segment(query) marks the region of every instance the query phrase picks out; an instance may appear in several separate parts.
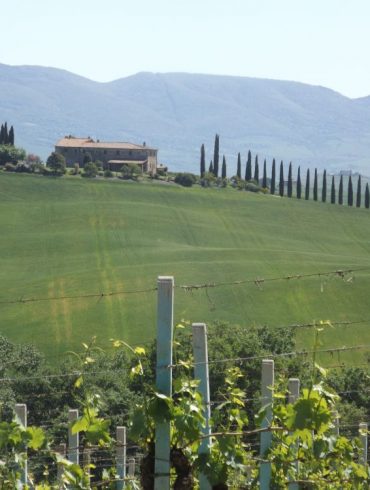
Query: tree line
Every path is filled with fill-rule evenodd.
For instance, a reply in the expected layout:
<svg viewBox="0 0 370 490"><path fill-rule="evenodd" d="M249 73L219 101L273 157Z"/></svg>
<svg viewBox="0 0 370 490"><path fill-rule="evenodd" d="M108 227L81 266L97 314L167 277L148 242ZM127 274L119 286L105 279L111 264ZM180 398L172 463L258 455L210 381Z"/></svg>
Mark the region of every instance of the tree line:
<svg viewBox="0 0 370 490"><path fill-rule="evenodd" d="M301 174L301 167L299 166L297 171L296 180L293 180L293 169L292 162L289 163L288 170L287 179L285 178L284 165L283 161L280 162L279 173L277 177L277 167L275 157L272 161L270 178L267 175L267 166L266 159L264 159L261 179L260 175L259 162L257 153L255 156L253 165L251 152L249 149L246 163L244 176L242 178L242 172L241 155L239 151L237 159L236 173L233 178L241 181L250 182L260 185L266 191L273 195L287 196L288 198L297 197L295 198L309 200L311 197L311 178L310 169L307 169L304 190L303 188ZM223 154L221 172L219 172L219 136L217 133L215 137L213 158L210 162L208 169L208 174L215 178L221 177L222 181L227 178L227 165L225 156ZM327 171L325 169L322 176L321 188L319 190L319 175L315 167L313 179L312 197L314 201L318 201L327 202L329 198L329 191ZM362 186L361 175L358 175L356 189L356 199L354 199L354 184L352 180L352 175L349 175L346 200L348 206L362 207ZM336 187L335 175L331 175L330 194L330 200L331 204L336 204L343 205L345 200L343 176L341 173L339 184L338 191ZM201 146L200 165L200 176L202 180L207 177L205 154L205 147L203 143ZM364 205L368 210L370 206L370 195L369 184L366 183L364 195ZM294 183L295 185L295 197L294 195Z"/></svg>
<svg viewBox="0 0 370 490"><path fill-rule="evenodd" d="M9 145L14 146L15 139L13 126L12 125L8 131L7 121L6 123L1 124L0 135L0 145Z"/></svg>

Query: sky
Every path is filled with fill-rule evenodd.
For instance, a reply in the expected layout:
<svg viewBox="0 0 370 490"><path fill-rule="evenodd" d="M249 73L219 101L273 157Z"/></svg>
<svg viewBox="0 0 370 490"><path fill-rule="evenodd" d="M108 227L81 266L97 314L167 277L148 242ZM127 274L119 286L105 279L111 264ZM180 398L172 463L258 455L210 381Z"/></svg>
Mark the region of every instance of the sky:
<svg viewBox="0 0 370 490"><path fill-rule="evenodd" d="M370 0L111 0L0 0L0 63L15 65L40 65L61 68L97 81L106 82L144 71L204 73L291 80L329 87L351 98L370 95Z"/></svg>

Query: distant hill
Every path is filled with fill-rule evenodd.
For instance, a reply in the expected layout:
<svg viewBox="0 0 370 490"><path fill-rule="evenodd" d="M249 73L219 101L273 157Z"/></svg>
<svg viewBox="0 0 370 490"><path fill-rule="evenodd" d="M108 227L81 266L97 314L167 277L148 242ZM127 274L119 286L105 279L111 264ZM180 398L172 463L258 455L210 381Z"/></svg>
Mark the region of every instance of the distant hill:
<svg viewBox="0 0 370 490"><path fill-rule="evenodd" d="M161 161L175 170L198 171L200 143L206 143L208 161L212 158L214 134L220 133L220 152L226 155L230 168L236 165L236 155L239 150L245 160L248 149L262 157L292 160L296 165L326 167L332 171L350 168L366 174L370 174L370 97L351 99L327 88L294 82L238 77L175 73L164 74L142 73L107 83L98 83L60 69L32 66L11 66L0 64L0 121L7 121L15 126L17 143L31 152L39 153L44 159L52 150L56 140L67 134L93 137L103 139L142 142L158 147Z"/></svg>

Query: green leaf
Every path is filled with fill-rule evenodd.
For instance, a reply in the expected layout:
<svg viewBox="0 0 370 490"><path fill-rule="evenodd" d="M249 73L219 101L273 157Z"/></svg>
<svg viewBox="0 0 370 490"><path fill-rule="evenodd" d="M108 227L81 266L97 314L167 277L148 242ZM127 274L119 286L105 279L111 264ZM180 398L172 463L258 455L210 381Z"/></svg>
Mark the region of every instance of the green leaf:
<svg viewBox="0 0 370 490"><path fill-rule="evenodd" d="M28 447L29 447L34 450L40 449L43 445L46 439L44 432L41 428L30 426L26 431L28 438Z"/></svg>

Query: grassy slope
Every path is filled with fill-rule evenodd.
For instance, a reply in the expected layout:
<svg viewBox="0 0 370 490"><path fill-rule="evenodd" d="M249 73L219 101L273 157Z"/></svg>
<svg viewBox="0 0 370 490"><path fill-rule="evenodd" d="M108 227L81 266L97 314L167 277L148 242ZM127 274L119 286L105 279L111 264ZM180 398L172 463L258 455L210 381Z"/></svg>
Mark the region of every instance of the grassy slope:
<svg viewBox="0 0 370 490"><path fill-rule="evenodd" d="M340 268L370 266L370 213L366 210L239 192L229 189L186 189L174 186L66 179L60 180L24 175L9 175L0 173L1 280L0 300L28 297L49 297L82 293L155 287L157 275L174 275L177 284L229 281L333 270ZM319 319L344 320L370 319L368 308L370 272L355 274L354 280L349 282L337 278L321 279L317 278L266 283L260 289L254 285L231 286L193 292L175 291L175 317L198 321L226 320L232 323L282 325ZM62 300L0 306L0 332L15 340L33 342L46 351L54 354L76 346L96 333L102 342L116 336L136 343L151 338L155 331L156 293L151 292L137 295L121 295L103 299ZM324 335L324 345L332 347L370 342L368 324L354 327L340 327ZM300 346L310 348L312 333L299 333ZM357 352L352 358L359 359Z"/></svg>

